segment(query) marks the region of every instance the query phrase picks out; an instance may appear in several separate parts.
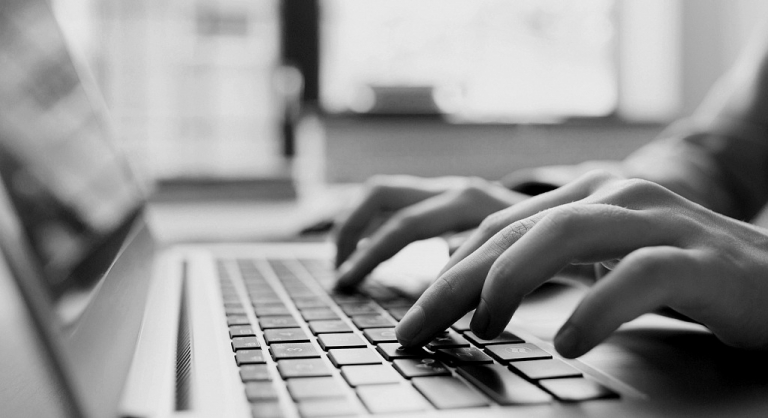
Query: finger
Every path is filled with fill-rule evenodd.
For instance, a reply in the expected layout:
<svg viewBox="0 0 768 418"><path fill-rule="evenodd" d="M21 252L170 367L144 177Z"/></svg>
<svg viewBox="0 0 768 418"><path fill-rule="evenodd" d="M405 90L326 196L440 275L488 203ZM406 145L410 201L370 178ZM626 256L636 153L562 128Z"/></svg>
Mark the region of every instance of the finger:
<svg viewBox="0 0 768 418"><path fill-rule="evenodd" d="M399 323L396 329L398 340L403 346L417 346L422 345L430 341L434 335L444 330L469 311L477 307L479 299L487 273L496 258L506 249L493 243L489 243L470 257L462 260L451 269L439 276L436 282L426 290L413 307ZM536 224L546 213L542 212L510 226L508 233L509 237L515 234L522 236ZM420 314L410 315L412 311ZM429 318L428 322L423 318Z"/></svg>
<svg viewBox="0 0 768 418"><path fill-rule="evenodd" d="M392 212L421 201L439 193L438 189L408 185L404 178L400 180L389 180L391 184L380 183L370 187L356 207L341 224L336 234L336 245L337 249L336 260L336 267L340 266L355 250L358 242L374 220L384 212ZM416 181L410 178L410 182Z"/></svg>
<svg viewBox="0 0 768 418"><path fill-rule="evenodd" d="M581 302L557 334L554 341L556 348L561 355L568 358L574 358L582 355L604 340L624 323L631 321L641 315L675 303L682 298L695 298L701 287L697 285L696 262L695 251L673 247L661 246L640 249L630 254L610 273L593 287Z"/></svg>
<svg viewBox="0 0 768 418"><path fill-rule="evenodd" d="M474 204L469 195L461 190L432 197L408 207L394 216L373 234L364 247L358 249L339 269L338 287L345 288L355 286L378 265L393 256L410 243L419 240L434 237L450 231L468 228L476 225L490 212L499 208Z"/></svg>
<svg viewBox="0 0 768 418"><path fill-rule="evenodd" d="M495 213L484 220L476 232L460 247L453 254L441 272L443 274L463 259L474 252L493 236L508 225L531 216L547 209L570 203L586 198L598 188L612 182L619 181L618 177L602 171L591 172L572 182L558 189L528 199L508 208Z"/></svg>
<svg viewBox="0 0 768 418"><path fill-rule="evenodd" d="M611 205L599 204L576 204L563 206L547 211L545 216L523 236L506 228L490 239L486 245L504 248L504 252L490 266L478 307L471 324L473 332L484 338L492 338L502 332L523 298L569 264L591 262L616 258L643 247L669 244L675 241L665 219L657 219L646 212L630 210Z"/></svg>

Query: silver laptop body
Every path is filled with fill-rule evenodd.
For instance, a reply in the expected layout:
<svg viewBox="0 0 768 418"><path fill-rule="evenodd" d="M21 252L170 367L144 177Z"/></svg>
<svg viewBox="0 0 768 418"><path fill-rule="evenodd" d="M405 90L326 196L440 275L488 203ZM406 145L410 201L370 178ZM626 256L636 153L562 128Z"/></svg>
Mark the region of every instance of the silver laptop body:
<svg viewBox="0 0 768 418"><path fill-rule="evenodd" d="M207 417L377 415L420 416L765 416L768 412L768 370L763 353L731 349L721 344L704 327L650 314L624 326L609 340L577 361L562 361L576 374L605 389L610 395L580 402L554 397L540 380L521 378L549 397L548 401L501 405L493 395L494 382L475 383L462 364L435 357L446 365L439 378L456 383L477 403L453 409L441 394L428 394L417 377L410 378L386 357L374 364L399 370L387 384L354 384L337 358L296 300L298 294L323 305L359 339L358 347L376 353L383 345L369 335L393 324L396 310L389 301L402 296L388 286L371 286L379 325L361 326L342 296L327 293L334 279L328 268L334 250L329 244L299 243L158 245L145 219L143 189L134 179L122 155L112 146L105 112L88 77L70 58L47 3L41 0L0 2L0 245L0 416L148 417L153 416ZM547 285L530 296L507 330L561 362L550 342L556 330L586 290L578 286ZM287 376L287 360L317 359L326 371L317 382L330 382L342 388L333 395L301 398ZM379 405L375 390L385 388L420 397L416 409L397 409L415 399ZM267 293L285 306L281 315L263 315L256 301ZM280 346L272 340L285 328L297 329L307 338ZM298 321L283 328L273 326L276 317L288 317ZM246 373L266 373L260 378L245 378L242 365L257 365ZM231 333L251 326L245 340ZM313 351L311 357L294 356L301 348ZM261 350L260 360L239 355ZM506 363L494 358L491 363L506 370ZM334 409L337 399L344 400L346 407ZM291 282L285 282L281 273L290 273ZM508 371L519 380L524 373Z"/></svg>

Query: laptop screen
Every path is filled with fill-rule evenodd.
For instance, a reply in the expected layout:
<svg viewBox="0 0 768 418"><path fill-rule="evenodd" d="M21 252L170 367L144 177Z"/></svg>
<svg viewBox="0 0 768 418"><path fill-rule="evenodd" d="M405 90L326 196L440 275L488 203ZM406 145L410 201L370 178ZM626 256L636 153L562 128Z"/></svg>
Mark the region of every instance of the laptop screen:
<svg viewBox="0 0 768 418"><path fill-rule="evenodd" d="M0 7L0 173L53 297L58 297L75 285L86 286L85 278L73 274L81 263L110 237L142 203L142 190L132 176L125 160L114 146L105 114L81 69L73 62L57 25L45 1L5 1Z"/></svg>

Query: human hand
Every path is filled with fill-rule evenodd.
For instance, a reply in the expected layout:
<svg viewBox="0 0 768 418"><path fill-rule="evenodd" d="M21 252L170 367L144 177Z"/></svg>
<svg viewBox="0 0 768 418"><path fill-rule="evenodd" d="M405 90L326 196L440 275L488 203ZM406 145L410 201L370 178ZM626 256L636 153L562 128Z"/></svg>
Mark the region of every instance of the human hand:
<svg viewBox="0 0 768 418"><path fill-rule="evenodd" d="M453 231L459 231L475 227L488 215L525 199L525 195L511 191L497 184L479 178L445 177L428 179L408 176L378 176L369 181L362 200L341 224L336 237L337 251L336 264L339 269L338 288L350 288L360 283L377 265L393 256L411 242L429 238ZM376 220L384 215L389 217L373 232L364 245L357 245L366 232L375 226Z"/></svg>
<svg viewBox="0 0 768 418"><path fill-rule="evenodd" d="M406 347L423 345L470 310L477 308L470 326L480 338L493 338L503 330L524 297L568 264L602 262L614 269L592 287L556 335L555 348L565 357L573 358L582 355L606 338L621 325L645 313L668 307L706 326L727 345L768 348L768 231L718 214L681 197L657 184L641 180L627 180L602 172L592 172L561 188L530 199L487 217L476 232L452 257L443 273L399 323L396 329L398 340Z"/></svg>

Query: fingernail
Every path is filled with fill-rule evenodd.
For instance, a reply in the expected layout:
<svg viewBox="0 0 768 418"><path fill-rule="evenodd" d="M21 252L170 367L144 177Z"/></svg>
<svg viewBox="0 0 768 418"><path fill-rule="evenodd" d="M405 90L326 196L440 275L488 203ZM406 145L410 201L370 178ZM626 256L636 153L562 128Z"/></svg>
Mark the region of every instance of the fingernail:
<svg viewBox="0 0 768 418"><path fill-rule="evenodd" d="M574 326L568 323L566 323L561 329L555 337L554 342L557 351L563 356L567 358L574 358L580 355L579 348L579 337L578 332Z"/></svg>
<svg viewBox="0 0 768 418"><path fill-rule="evenodd" d="M398 324L396 328L396 336L401 345L405 346L409 346L411 342L418 336L422 329L425 321L425 315L423 309L419 306L415 306L410 309Z"/></svg>
<svg viewBox="0 0 768 418"><path fill-rule="evenodd" d="M485 302L481 300L473 316L470 326L471 330L478 336L481 338L486 338L487 336L488 327L490 322L490 316Z"/></svg>

